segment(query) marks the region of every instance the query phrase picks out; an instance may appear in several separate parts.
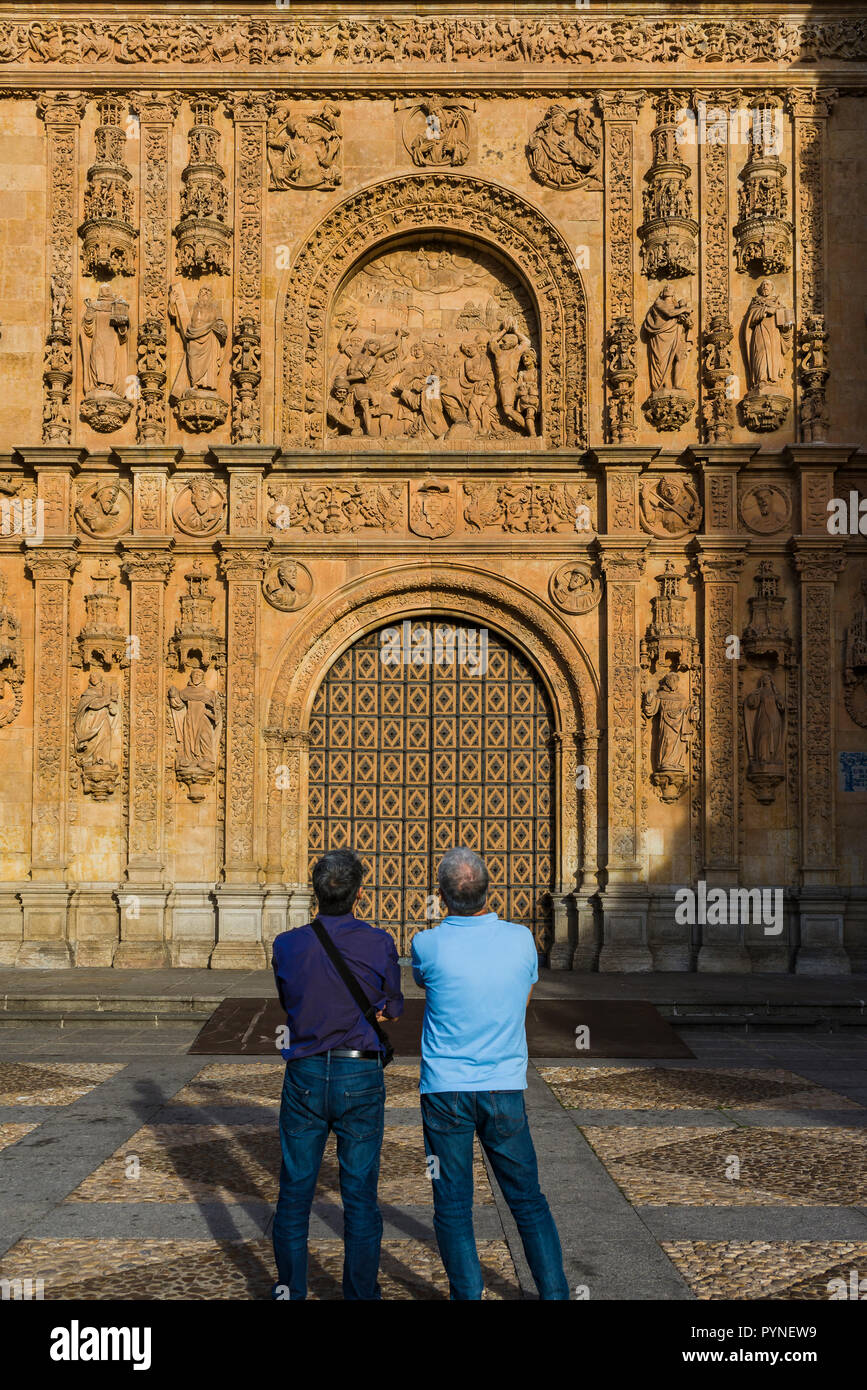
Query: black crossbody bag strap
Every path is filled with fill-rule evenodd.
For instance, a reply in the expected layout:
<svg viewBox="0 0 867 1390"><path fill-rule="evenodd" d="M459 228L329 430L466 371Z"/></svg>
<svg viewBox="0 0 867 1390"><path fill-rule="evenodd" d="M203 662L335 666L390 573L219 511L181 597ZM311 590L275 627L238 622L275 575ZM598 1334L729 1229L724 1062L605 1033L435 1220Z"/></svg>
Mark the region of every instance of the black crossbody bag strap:
<svg viewBox="0 0 867 1390"><path fill-rule="evenodd" d="M369 1000L340 952L331 939L319 918L315 918L310 924L320 943L361 1011L364 1018L371 1025L384 1048L383 1068L390 1063L394 1055L393 1048L387 1035L376 1020L376 1008Z"/></svg>

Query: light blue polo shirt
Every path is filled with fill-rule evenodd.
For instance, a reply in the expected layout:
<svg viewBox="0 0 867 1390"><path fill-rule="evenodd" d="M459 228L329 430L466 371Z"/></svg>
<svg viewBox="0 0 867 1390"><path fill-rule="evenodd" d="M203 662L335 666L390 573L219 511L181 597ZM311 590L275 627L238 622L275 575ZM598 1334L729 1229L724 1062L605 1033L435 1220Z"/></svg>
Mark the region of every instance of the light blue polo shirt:
<svg viewBox="0 0 867 1390"><path fill-rule="evenodd" d="M526 1090L527 1053L525 1015L528 993L538 978L538 959L533 934L522 925L500 920L494 911L477 916L448 915L437 927L416 933L412 941L412 963L415 982L426 987L426 1004L423 1029L420 1092L499 1090Z"/></svg>

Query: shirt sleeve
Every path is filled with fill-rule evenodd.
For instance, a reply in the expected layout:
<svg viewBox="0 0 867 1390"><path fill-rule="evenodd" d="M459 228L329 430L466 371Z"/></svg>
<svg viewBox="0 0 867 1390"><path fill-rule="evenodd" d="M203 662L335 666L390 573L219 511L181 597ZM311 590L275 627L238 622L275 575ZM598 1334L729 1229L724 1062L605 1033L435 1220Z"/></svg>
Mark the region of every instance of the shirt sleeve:
<svg viewBox="0 0 867 1390"><path fill-rule="evenodd" d="M285 999L281 980L275 955L272 952L272 958L271 963L281 1007L286 1011L287 1007Z"/></svg>
<svg viewBox="0 0 867 1390"><path fill-rule="evenodd" d="M417 946L418 934L412 938L411 949L411 957L413 978L416 984L424 988L426 984L424 970L424 965L420 958Z"/></svg>
<svg viewBox="0 0 867 1390"><path fill-rule="evenodd" d="M394 941L390 934L386 946L387 959L384 982L385 1002L385 1011L390 1018L397 1019L403 1014L404 1002L401 987L401 975L399 961Z"/></svg>
<svg viewBox="0 0 867 1390"><path fill-rule="evenodd" d="M529 980L530 984L535 984L538 980L539 976L538 971L538 954L532 933L529 933L530 941L530 971Z"/></svg>

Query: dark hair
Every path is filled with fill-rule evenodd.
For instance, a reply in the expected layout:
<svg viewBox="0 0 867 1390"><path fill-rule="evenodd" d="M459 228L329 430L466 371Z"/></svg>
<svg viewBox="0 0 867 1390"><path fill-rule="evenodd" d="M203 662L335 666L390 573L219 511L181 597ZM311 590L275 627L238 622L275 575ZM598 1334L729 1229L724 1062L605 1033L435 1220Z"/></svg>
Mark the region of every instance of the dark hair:
<svg viewBox="0 0 867 1390"><path fill-rule="evenodd" d="M314 865L312 871L313 888L317 899L319 912L327 915L338 916L348 912L352 908L364 877L364 868L357 854L352 849L339 849L326 852Z"/></svg>
<svg viewBox="0 0 867 1390"><path fill-rule="evenodd" d="M482 858L467 847L455 847L446 852L438 867L438 881L439 891L450 912L460 915L472 915L478 912L485 906L489 883L489 874Z"/></svg>

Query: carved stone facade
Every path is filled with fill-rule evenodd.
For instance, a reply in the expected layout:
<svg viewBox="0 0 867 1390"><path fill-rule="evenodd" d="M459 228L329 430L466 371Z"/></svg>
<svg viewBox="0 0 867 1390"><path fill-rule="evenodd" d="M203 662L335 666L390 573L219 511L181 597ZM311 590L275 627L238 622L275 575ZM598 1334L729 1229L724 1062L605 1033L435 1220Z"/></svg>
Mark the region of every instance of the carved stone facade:
<svg viewBox="0 0 867 1390"><path fill-rule="evenodd" d="M867 592L865 243L856 208L863 149L867 27L853 2L810 20L735 4L726 20L631 4L620 17L582 6L419 17L378 6L351 18L263 2L236 7L156 5L134 21L81 14L58 20L21 6L0 22L0 203L4 389L0 413L0 965L264 967L273 935L309 919L311 861L327 842L355 842L367 860L376 915L407 951L443 848L460 839L487 853L500 906L529 924L555 969L840 972L866 968ZM785 923L773 937L758 922L679 924L674 894L698 884L785 889ZM836 498L851 521L842 531L828 522Z"/></svg>

